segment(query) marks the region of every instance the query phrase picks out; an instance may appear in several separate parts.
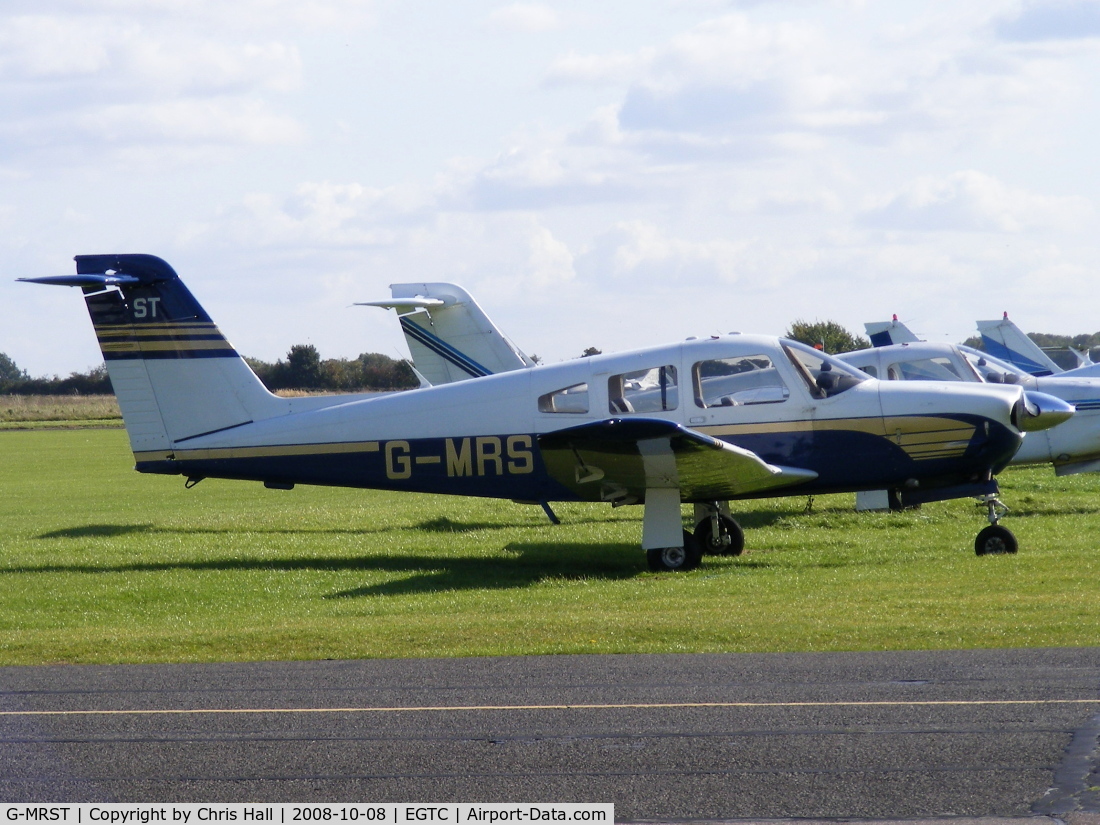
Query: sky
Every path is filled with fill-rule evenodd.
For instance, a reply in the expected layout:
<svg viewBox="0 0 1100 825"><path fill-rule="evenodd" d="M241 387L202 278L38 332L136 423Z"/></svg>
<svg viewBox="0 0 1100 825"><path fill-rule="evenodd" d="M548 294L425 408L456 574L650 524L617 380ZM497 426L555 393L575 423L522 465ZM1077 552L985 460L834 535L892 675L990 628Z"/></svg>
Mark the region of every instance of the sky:
<svg viewBox="0 0 1100 825"><path fill-rule="evenodd" d="M1025 330L1073 334L1100 330L1098 117L1100 98L1100 0L636 0L507 2L483 0L6 0L0 8L0 231L0 349L33 376L82 372L102 361L78 290L16 283L15 278L72 273L74 254L150 252L169 261L240 353L274 362L296 344L314 344L323 358L353 358L362 352L407 353L394 313L353 303L388 298L391 282L441 281L461 284L521 348L549 363L575 358L590 346L607 352L733 331L781 335L795 320L833 320L860 334L864 323L897 315L928 340L958 342L974 334L974 320L1009 313Z"/></svg>

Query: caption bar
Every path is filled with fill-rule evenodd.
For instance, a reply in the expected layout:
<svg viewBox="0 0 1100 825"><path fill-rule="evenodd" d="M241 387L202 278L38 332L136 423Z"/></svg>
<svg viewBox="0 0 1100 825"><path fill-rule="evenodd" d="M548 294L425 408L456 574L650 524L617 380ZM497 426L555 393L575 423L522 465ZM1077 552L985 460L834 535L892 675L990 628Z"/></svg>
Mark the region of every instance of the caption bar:
<svg viewBox="0 0 1100 825"><path fill-rule="evenodd" d="M94 804L81 803L69 805L0 805L3 823L65 823L69 825L149 825L153 823L173 823L177 825L194 825L210 823L233 823L239 825L342 823L406 825L433 823L460 825L467 823L539 823L562 822L612 824L614 820L614 805L610 803L466 803L459 804L391 803L252 804L238 803L212 804L182 804L124 803Z"/></svg>

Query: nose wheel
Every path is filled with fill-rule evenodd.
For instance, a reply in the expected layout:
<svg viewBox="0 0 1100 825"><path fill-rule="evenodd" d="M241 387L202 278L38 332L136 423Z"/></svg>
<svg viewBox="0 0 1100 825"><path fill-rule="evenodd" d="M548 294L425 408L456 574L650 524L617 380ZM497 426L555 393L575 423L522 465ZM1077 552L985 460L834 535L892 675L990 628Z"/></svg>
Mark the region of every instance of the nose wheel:
<svg viewBox="0 0 1100 825"><path fill-rule="evenodd" d="M741 555L744 549L745 541L744 532L738 523L730 516L720 513L716 509L711 511L709 515L699 522L694 532L694 538L704 555Z"/></svg>
<svg viewBox="0 0 1100 825"><path fill-rule="evenodd" d="M1001 502L996 494L982 496L979 500L979 506L986 506L990 525L980 531L975 539L975 552L977 556L1013 554L1017 553L1018 547L1017 539L1012 532L998 523L1001 517L1008 512L1008 507Z"/></svg>

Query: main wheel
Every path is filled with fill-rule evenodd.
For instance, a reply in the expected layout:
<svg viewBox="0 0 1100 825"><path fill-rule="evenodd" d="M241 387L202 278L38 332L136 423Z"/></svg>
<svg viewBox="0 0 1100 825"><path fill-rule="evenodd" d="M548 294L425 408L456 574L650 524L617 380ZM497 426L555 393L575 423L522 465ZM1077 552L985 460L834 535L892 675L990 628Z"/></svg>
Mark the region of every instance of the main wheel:
<svg viewBox="0 0 1100 825"><path fill-rule="evenodd" d="M978 556L988 555L1011 554L1017 553L1018 545L1014 534L1006 528L999 525L990 525L980 531L975 540L975 551Z"/></svg>
<svg viewBox="0 0 1100 825"><path fill-rule="evenodd" d="M690 533L683 531L684 545L681 547L653 548L647 550L647 559L650 570L654 572L684 572L695 569L701 563L702 553L698 544Z"/></svg>
<svg viewBox="0 0 1100 825"><path fill-rule="evenodd" d="M694 533L694 539L700 548L703 555L741 555L744 549L744 532L738 523L730 517L720 514L718 518L719 522L719 535L715 536L712 529L712 519L708 517L701 521L697 526ZM729 539L728 543L722 540L727 535Z"/></svg>

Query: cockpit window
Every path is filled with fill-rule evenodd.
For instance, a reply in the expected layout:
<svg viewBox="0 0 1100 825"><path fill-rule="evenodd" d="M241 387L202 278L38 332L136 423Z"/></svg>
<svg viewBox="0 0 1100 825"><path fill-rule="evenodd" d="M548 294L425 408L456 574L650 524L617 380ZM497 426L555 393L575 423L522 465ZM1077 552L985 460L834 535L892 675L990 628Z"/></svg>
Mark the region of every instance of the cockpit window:
<svg viewBox="0 0 1100 825"><path fill-rule="evenodd" d="M1038 385L1035 377L1021 372L1010 364L980 351L971 349L968 347L963 349L966 359L985 382L990 383L1019 384L1032 389Z"/></svg>
<svg viewBox="0 0 1100 825"><path fill-rule="evenodd" d="M869 376L832 357L798 342L783 340L783 346L788 356L807 384L812 394L819 398L831 397L839 394L864 381L869 380Z"/></svg>

